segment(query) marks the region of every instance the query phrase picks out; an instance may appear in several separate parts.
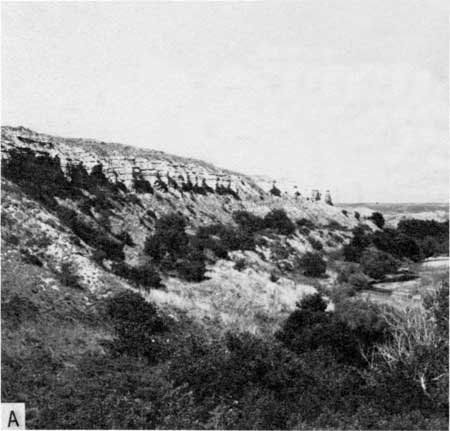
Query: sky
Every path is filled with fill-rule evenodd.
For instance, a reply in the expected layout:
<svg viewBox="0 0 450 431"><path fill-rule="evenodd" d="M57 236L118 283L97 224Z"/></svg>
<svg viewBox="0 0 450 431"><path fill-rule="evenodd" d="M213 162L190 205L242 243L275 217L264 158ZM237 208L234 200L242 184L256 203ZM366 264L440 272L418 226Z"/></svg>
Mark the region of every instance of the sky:
<svg viewBox="0 0 450 431"><path fill-rule="evenodd" d="M2 125L24 126L40 132L69 137L85 137L154 149L205 160L222 167L253 175L263 175L296 184L302 189L330 189L336 202L448 202L449 178L448 136L448 111L449 22L447 1L383 0L307 1L275 2L2 2Z"/></svg>

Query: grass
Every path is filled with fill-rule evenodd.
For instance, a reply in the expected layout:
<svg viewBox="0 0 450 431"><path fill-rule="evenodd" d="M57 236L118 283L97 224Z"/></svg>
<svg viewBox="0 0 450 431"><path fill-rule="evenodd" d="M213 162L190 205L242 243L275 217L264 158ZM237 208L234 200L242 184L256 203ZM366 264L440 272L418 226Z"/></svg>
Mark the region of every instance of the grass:
<svg viewBox="0 0 450 431"><path fill-rule="evenodd" d="M233 268L233 262L219 261L207 273L209 279L201 282L188 284L176 279L165 280L167 291L152 291L147 296L150 300L165 308L172 310L183 310L188 316L204 322L207 326L216 325L219 332L228 330L240 332L247 331L254 334L265 333L273 333L277 325L295 308L295 304L302 296L315 290L311 285L300 285L283 277L275 283L270 281L269 274L249 268L239 271Z"/></svg>

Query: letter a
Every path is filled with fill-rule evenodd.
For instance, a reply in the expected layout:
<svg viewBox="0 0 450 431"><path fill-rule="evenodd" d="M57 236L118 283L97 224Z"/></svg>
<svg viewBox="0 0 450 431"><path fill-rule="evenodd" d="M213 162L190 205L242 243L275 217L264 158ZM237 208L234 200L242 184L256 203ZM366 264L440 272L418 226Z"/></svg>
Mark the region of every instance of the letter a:
<svg viewBox="0 0 450 431"><path fill-rule="evenodd" d="M18 428L19 426L19 424L17 420L16 416L14 412L14 410L11 410L9 417L8 425L8 429L11 425L11 423L15 423Z"/></svg>

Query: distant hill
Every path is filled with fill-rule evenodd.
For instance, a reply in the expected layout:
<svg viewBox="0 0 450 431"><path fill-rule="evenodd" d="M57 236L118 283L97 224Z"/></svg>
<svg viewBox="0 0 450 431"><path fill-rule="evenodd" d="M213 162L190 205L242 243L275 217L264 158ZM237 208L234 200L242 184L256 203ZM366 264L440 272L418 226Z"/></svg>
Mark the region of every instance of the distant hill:
<svg viewBox="0 0 450 431"><path fill-rule="evenodd" d="M449 219L449 203L353 203L351 204L344 203L336 205L346 208L354 208L363 207L371 209L371 210L381 212L384 216L387 223L392 226L396 226L401 219L413 218L425 220L429 220L444 221Z"/></svg>

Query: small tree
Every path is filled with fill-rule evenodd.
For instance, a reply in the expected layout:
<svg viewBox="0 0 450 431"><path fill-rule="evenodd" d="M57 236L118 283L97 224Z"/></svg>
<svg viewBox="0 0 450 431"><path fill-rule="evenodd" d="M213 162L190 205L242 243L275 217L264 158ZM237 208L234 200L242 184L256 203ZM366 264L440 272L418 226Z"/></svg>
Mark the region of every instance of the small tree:
<svg viewBox="0 0 450 431"><path fill-rule="evenodd" d="M378 228L382 229L385 223L385 221L383 215L379 212L373 212L370 218Z"/></svg>
<svg viewBox="0 0 450 431"><path fill-rule="evenodd" d="M300 264L304 269L304 275L312 277L319 277L325 274L326 270L326 263L323 259L319 254L315 253L307 252L300 260Z"/></svg>
<svg viewBox="0 0 450 431"><path fill-rule="evenodd" d="M144 247L145 252L151 256L157 263L164 259L168 259L174 261L185 254L188 243L188 237L185 231L186 223L185 219L178 214L172 213L161 217L156 223L155 229L155 233L146 239Z"/></svg>
<svg viewBox="0 0 450 431"><path fill-rule="evenodd" d="M395 272L398 268L399 262L389 254L381 251L373 247L370 247L362 253L360 264L361 262L361 267L364 273L373 278L378 279L382 278L384 275Z"/></svg>
<svg viewBox="0 0 450 431"><path fill-rule="evenodd" d="M264 223L265 227L276 230L280 234L285 235L289 235L295 232L295 225L283 209L274 209L265 215L264 219Z"/></svg>
<svg viewBox="0 0 450 431"><path fill-rule="evenodd" d="M233 212L232 216L234 221L245 231L250 233L254 233L260 230L264 229L264 220L260 217L247 211L241 210Z"/></svg>

